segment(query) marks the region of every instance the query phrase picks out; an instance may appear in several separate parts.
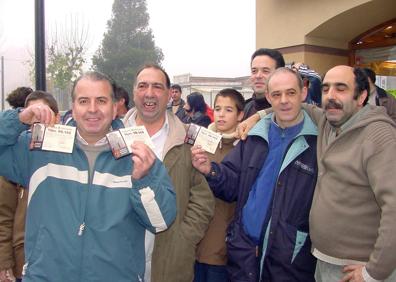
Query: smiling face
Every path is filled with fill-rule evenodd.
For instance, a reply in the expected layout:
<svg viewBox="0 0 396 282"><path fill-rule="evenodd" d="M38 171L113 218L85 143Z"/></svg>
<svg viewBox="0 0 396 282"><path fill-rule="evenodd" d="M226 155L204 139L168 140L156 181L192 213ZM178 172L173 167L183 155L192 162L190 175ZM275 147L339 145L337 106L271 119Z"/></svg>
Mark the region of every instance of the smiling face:
<svg viewBox="0 0 396 282"><path fill-rule="evenodd" d="M290 127L297 124L300 121L301 103L305 100L307 93L306 87L301 87L295 73L287 69L281 69L272 75L268 83L268 92L266 95L267 99L272 106L277 124L283 128Z"/></svg>
<svg viewBox="0 0 396 282"><path fill-rule="evenodd" d="M74 99L72 105L72 113L73 117L76 122L78 131L83 139L89 144L93 144L100 140L108 133L112 121L116 115L116 105L112 98L112 88L109 82L105 80L92 80L88 78L83 78L76 84L74 91Z"/></svg>
<svg viewBox="0 0 396 282"><path fill-rule="evenodd" d="M137 121L142 123L143 125L162 124L165 120L165 115L170 96L170 91L167 87L165 75L161 71L161 70L150 67L142 70L137 77L134 88L134 102L137 109Z"/></svg>
<svg viewBox="0 0 396 282"><path fill-rule="evenodd" d="M325 76L322 83L322 99L326 117L330 124L335 127L339 127L343 124L362 107L367 94L366 92L354 98L356 85L355 82L355 76L351 67L347 66L336 66L328 71Z"/></svg>
<svg viewBox="0 0 396 282"><path fill-rule="evenodd" d="M264 98L266 90L266 82L270 74L275 70L277 65L275 60L270 57L266 55L259 55L254 58L251 63L251 74L250 81L255 94L257 98Z"/></svg>
<svg viewBox="0 0 396 282"><path fill-rule="evenodd" d="M223 133L233 133L236 129L237 125L243 116L243 112L238 112L236 104L230 97L218 96L215 101L214 114L214 119L217 131Z"/></svg>

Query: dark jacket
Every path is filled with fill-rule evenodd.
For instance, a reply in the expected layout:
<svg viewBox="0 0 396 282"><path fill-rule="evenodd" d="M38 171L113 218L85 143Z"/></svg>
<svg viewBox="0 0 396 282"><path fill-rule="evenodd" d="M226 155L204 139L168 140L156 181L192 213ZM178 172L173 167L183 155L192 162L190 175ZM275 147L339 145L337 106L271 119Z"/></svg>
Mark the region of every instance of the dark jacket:
<svg viewBox="0 0 396 282"><path fill-rule="evenodd" d="M272 107L271 106L265 97L260 99L256 98L256 94L252 94L254 95L249 99L246 101L244 109L244 115L243 120L244 120L256 113L258 111L268 108Z"/></svg>
<svg viewBox="0 0 396 282"><path fill-rule="evenodd" d="M203 127L207 128L211 122L211 120L209 116L205 113L205 114L201 112L195 112L192 117L186 115L186 118L183 120L181 120L185 123L193 123Z"/></svg>
<svg viewBox="0 0 396 282"><path fill-rule="evenodd" d="M247 200L251 189L262 167L268 152L267 136L270 117L262 119L251 131L246 141L240 143L225 158L221 164L212 163L212 170L207 179L215 196L230 202L237 201L235 216L227 231L228 264L227 266L231 281L245 282L258 281L260 272L259 258L256 252L262 253L264 248L265 257L261 273L260 281L314 281L315 260L310 251L311 244L309 236L308 217L317 175L316 152L316 128L309 117L305 115L304 126L299 135L295 138L284 159L273 197L270 223L268 232L262 231L262 242L257 247L244 232L242 224L242 210Z"/></svg>
<svg viewBox="0 0 396 282"><path fill-rule="evenodd" d="M376 105L385 107L387 113L391 118L395 123L396 121L396 100L392 95L388 93L383 89L377 86L376 87L377 92L376 101Z"/></svg>
<svg viewBox="0 0 396 282"><path fill-rule="evenodd" d="M177 104L177 108L176 112L173 113L182 121L186 118L186 113L184 109L185 101L182 99L180 99L180 101L178 105ZM172 103L170 103L167 108L169 110L173 112L173 107Z"/></svg>

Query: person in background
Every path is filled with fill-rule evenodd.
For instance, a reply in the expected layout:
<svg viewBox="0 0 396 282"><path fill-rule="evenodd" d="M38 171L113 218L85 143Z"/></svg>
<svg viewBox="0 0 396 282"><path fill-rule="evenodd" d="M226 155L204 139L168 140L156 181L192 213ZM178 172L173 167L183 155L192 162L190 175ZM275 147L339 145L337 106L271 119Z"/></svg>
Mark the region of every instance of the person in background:
<svg viewBox="0 0 396 282"><path fill-rule="evenodd" d="M251 65L250 63L251 71L250 82L254 92L252 98L247 100L245 105L244 112L244 119L249 117L258 111L264 109L268 108L271 106L268 102L265 96L266 86L266 82L270 74L276 69L285 66L285 62L282 54L278 51L274 49L260 48L253 53L251 57Z"/></svg>
<svg viewBox="0 0 396 282"><path fill-rule="evenodd" d="M127 91L122 87L118 85L115 85L115 93L114 91L116 101L117 109L117 118L122 118L128 112L129 108L129 95Z"/></svg>
<svg viewBox="0 0 396 282"><path fill-rule="evenodd" d="M368 100L368 104L385 107L386 109L387 114L392 118L392 120L396 122L396 99L391 94L387 93L384 89L380 87L375 84L376 80L376 75L374 71L372 69L368 68L364 68L364 70L368 78L370 89Z"/></svg>
<svg viewBox="0 0 396 282"><path fill-rule="evenodd" d="M15 109L20 107L24 107L26 98L29 94L33 92L33 90L29 87L19 87L14 90L7 96L6 100L10 105L11 107Z"/></svg>
<svg viewBox="0 0 396 282"><path fill-rule="evenodd" d="M226 236L226 230L234 215L235 203L228 203L216 197L215 214L204 237L198 245L195 268L194 282L228 282L229 280L226 268L227 260L226 244L225 240ZM244 99L241 93L233 89L227 88L220 91L216 96L214 102L214 123L210 124L208 129L221 134L222 138L218 147L214 155L209 155L210 161L220 162L237 143L237 139L233 135L238 124L243 118Z"/></svg>
<svg viewBox="0 0 396 282"><path fill-rule="evenodd" d="M28 194L27 190L19 184L8 181L3 177L0 177L0 282L11 282L14 277L19 282L22 280L22 270L24 263L24 246L25 224ZM28 107L38 103L45 104L50 107L55 114L57 124L59 121L59 112L57 103L52 94L41 91L32 91L26 98L23 106Z"/></svg>
<svg viewBox="0 0 396 282"><path fill-rule="evenodd" d="M122 281L140 282L144 279L145 259L145 232L148 228L153 234L166 230L176 218L176 200L171 181L165 168L148 146L141 142L130 144L134 154L116 160L112 154L105 135L112 130L123 128L122 122L116 118L116 100L114 94L114 83L104 74L97 72L87 72L80 76L74 83L71 94L73 120L68 123L77 127L73 150L70 154L43 150L29 151L28 146L31 135L27 130L29 125L38 122L50 126L55 123L55 113L46 105L41 103L32 105L24 109L4 111L0 116L0 173L10 180L29 188L28 208L26 221L24 282L47 281Z"/></svg>
<svg viewBox="0 0 396 282"><path fill-rule="evenodd" d="M231 281L303 281L307 282L314 281L315 265L316 261L310 252L311 246L309 221L309 213L317 177L316 147L317 129L310 117L301 107L307 93L300 76L289 68L278 68L268 77L266 96L273 109L273 113L265 117L250 131L246 141L240 142L224 159L220 164L210 161L201 148L192 148L193 166L203 173L215 195L229 202L236 201L235 216L227 231L228 262L227 267Z"/></svg>
<svg viewBox="0 0 396 282"><path fill-rule="evenodd" d="M172 84L170 89L171 93L171 102L169 106L169 108L182 122L186 117L186 113L184 110L185 101L181 98L182 92L181 86L178 84Z"/></svg>
<svg viewBox="0 0 396 282"><path fill-rule="evenodd" d="M307 99L306 97L305 103L317 105L319 108L321 105L321 78L319 74L313 70L309 68L309 66L303 63L299 62L292 62L291 65L291 69L299 73L303 80L304 84L304 85L308 90Z"/></svg>
<svg viewBox="0 0 396 282"><path fill-rule="evenodd" d="M193 92L187 96L187 100L184 106L184 109L186 113L186 118L182 121L185 123L193 123L204 127L207 128L211 122L211 120L209 116L208 116L206 112L207 110L207 106L204 100L204 98L202 94L198 92Z"/></svg>
<svg viewBox="0 0 396 282"><path fill-rule="evenodd" d="M162 160L172 180L177 200L177 216L175 221L169 229L155 235L147 231L145 236L146 256L146 269L144 281L163 282L191 282L193 278L196 253L196 247L203 237L214 212L215 201L212 193L204 177L192 166L190 149L190 145L184 143L186 132L185 126L172 111L167 110L167 105L170 99L170 80L168 75L159 65L149 64L144 66L137 72L133 89L135 108L131 109L123 119L126 126L144 125L155 146L154 151L158 158Z"/></svg>

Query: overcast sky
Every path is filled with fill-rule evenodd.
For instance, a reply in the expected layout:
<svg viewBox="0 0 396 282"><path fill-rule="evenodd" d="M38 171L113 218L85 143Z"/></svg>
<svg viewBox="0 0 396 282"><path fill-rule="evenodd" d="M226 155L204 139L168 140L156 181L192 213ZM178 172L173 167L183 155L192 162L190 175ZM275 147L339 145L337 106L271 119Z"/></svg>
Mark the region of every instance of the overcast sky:
<svg viewBox="0 0 396 282"><path fill-rule="evenodd" d="M164 54L163 66L171 76L188 73L197 76L235 77L249 75L249 58L255 49L255 0L166 0L147 0L148 10L150 17L150 26L154 33L156 45L161 48ZM27 60L26 54L35 50L32 46L34 38L34 0L0 0L0 55L4 55L8 73L5 72L8 85L19 76L19 84L26 82L21 76L22 62ZM61 25L70 22L71 17L78 20L79 24L89 27L89 58L97 49L106 28L106 22L110 19L113 0L46 0L45 5L47 26ZM18 75L11 74L16 68Z"/></svg>

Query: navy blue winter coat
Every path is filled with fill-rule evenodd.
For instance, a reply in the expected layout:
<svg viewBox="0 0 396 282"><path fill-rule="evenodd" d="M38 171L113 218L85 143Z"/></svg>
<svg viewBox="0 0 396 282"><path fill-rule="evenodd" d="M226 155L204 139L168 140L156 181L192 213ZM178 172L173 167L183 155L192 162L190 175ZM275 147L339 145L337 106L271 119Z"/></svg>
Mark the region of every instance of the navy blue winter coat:
<svg viewBox="0 0 396 282"><path fill-rule="evenodd" d="M271 115L264 118L250 131L247 140L240 143L225 158L221 164L212 163L212 171L207 178L209 184L215 196L229 202L237 201L235 217L228 228L226 240L228 250L228 263L227 267L231 281L237 282L268 281L314 281L314 274L316 262L310 251L311 247L308 222L311 203L317 176L316 148L317 128L304 111L304 124L300 133L291 144L283 161L281 169L273 195L270 223L267 229L262 231L262 241L257 247L244 231L241 215L251 189L258 175L268 153L268 131L271 120ZM259 258L263 258L261 264Z"/></svg>

